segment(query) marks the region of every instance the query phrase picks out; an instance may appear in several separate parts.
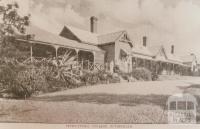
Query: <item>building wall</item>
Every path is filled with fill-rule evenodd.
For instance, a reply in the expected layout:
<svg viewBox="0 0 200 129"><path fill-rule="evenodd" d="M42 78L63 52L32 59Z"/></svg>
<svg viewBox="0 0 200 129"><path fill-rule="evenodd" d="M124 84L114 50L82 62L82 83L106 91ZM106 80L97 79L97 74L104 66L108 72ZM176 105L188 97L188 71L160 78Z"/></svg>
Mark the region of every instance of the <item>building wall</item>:
<svg viewBox="0 0 200 129"><path fill-rule="evenodd" d="M131 47L128 43L117 41L115 45L115 59L116 61L119 60L120 56L120 51L121 49L128 53L129 55L131 52Z"/></svg>
<svg viewBox="0 0 200 129"><path fill-rule="evenodd" d="M105 51L105 55L104 62L107 63L111 63L109 62L114 61L115 57L115 44L113 43L109 44L108 44L100 46L100 48L104 50Z"/></svg>
<svg viewBox="0 0 200 129"><path fill-rule="evenodd" d="M94 55L94 62L99 64L104 65L104 60L105 56L104 58L105 54L104 52L98 52L96 51Z"/></svg>
<svg viewBox="0 0 200 129"><path fill-rule="evenodd" d="M131 72L132 70L132 57L129 55L131 55L131 51L132 49L129 43L117 41L115 44L115 62L118 66L119 64L120 69L124 72ZM121 49L125 51L128 55L127 60L127 62L124 61L120 59L120 51Z"/></svg>

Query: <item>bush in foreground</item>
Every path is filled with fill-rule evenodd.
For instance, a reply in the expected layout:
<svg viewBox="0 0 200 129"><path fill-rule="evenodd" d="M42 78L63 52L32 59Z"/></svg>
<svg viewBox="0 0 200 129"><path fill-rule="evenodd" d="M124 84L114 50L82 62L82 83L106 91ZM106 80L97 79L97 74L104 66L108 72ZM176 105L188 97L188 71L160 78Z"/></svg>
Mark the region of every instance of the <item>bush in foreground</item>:
<svg viewBox="0 0 200 129"><path fill-rule="evenodd" d="M16 85L11 88L11 92L15 94L16 96L21 97L29 97L33 94L39 92L47 92L49 87L48 83L47 82L46 78L42 70L41 69L31 68L29 69L25 69L27 70L21 71L19 72L16 78Z"/></svg>
<svg viewBox="0 0 200 129"><path fill-rule="evenodd" d="M136 68L135 70L134 68L131 75L138 80L151 81L152 80L152 76L150 71L148 69L144 68Z"/></svg>
<svg viewBox="0 0 200 129"><path fill-rule="evenodd" d="M105 71L97 71L93 72L87 71L83 71L83 75L81 77L81 81L85 83L85 85L89 85L87 84L92 85L106 83L116 83L120 82L120 78L117 76L115 76Z"/></svg>

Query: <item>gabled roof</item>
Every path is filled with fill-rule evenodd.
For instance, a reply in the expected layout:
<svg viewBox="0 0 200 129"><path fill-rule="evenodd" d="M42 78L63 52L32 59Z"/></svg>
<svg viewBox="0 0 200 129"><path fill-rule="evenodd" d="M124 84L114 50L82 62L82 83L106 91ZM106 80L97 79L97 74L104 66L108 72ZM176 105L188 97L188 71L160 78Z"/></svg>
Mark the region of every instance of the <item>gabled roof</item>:
<svg viewBox="0 0 200 129"><path fill-rule="evenodd" d="M165 57L166 59L159 58L158 60L167 62L172 63L181 64L183 61L180 59L181 58L173 54L166 52L166 51L164 47L165 46L159 45L155 45L157 46L152 46L149 48L151 52L152 52L155 57L158 56L156 55L160 53L159 52L163 51L165 55Z"/></svg>
<svg viewBox="0 0 200 129"><path fill-rule="evenodd" d="M184 55L186 56L182 56L181 58L185 64L186 63L193 62L194 58L192 55Z"/></svg>
<svg viewBox="0 0 200 129"><path fill-rule="evenodd" d="M47 31L40 28L36 26L32 25L30 25L30 26L26 28L26 34L34 34L35 36L33 40L32 41L40 42L43 43L47 43L51 45L58 45L66 47L74 48L78 48L83 50L87 50L102 51L101 49L96 46L87 44L80 43L76 41L67 39L60 36Z"/></svg>
<svg viewBox="0 0 200 129"><path fill-rule="evenodd" d="M163 61L167 59L166 51L163 45L155 45L150 47L149 48L150 52L154 55L153 56L159 60L163 60ZM162 53L164 54L164 60L162 57L162 59L158 57L158 53L159 54Z"/></svg>
<svg viewBox="0 0 200 129"><path fill-rule="evenodd" d="M99 44L103 44L115 42L118 38L121 38L119 37L127 31L122 30L122 31L115 32L113 33L103 34L98 36L98 42Z"/></svg>
<svg viewBox="0 0 200 129"><path fill-rule="evenodd" d="M181 57L181 58L184 64L185 63L193 63L191 62L196 61L198 65L199 63L200 65L200 59L195 55L191 55L193 54L189 55L186 55Z"/></svg>
<svg viewBox="0 0 200 129"><path fill-rule="evenodd" d="M155 56L160 53L159 52L162 48L162 46L161 45L157 45L153 46L150 46L149 49L153 55L154 56Z"/></svg>
<svg viewBox="0 0 200 129"><path fill-rule="evenodd" d="M80 29L70 26L67 25L66 27L65 25L61 33L60 32L60 36L62 33L70 33L74 36L75 40L77 40L83 43L85 43L95 45L100 45L114 42L118 39L119 39L121 35L125 33L127 34L128 33L124 30L119 31L105 34L100 34L92 33L92 32ZM65 34L64 34L61 36L68 38L70 37L65 36ZM66 31L68 32L63 32Z"/></svg>
<svg viewBox="0 0 200 129"><path fill-rule="evenodd" d="M98 38L97 37L98 35L89 31L87 31L77 28L67 25L66 24L65 28L69 29L79 40L83 42L92 44L97 45L98 43Z"/></svg>
<svg viewBox="0 0 200 129"><path fill-rule="evenodd" d="M137 45L135 45L132 49L132 51L133 53L142 55L147 56L153 57L153 55L148 48L148 47L141 46Z"/></svg>
<svg viewBox="0 0 200 129"><path fill-rule="evenodd" d="M182 63L184 62L180 59L181 58L173 54L169 53L167 53L167 59L172 62L175 63Z"/></svg>

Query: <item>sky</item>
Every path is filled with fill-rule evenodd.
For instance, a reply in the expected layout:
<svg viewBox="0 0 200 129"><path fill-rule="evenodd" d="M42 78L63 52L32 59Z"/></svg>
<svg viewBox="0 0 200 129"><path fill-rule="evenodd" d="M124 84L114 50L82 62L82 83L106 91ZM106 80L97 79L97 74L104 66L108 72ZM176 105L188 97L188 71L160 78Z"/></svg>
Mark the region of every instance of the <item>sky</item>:
<svg viewBox="0 0 200 129"><path fill-rule="evenodd" d="M31 22L36 25L44 29L57 34L59 33L64 25L70 25L82 29L90 31L90 22L89 20L91 16L96 16L98 19L98 34L113 32L119 30L126 30L134 43L138 44L142 44L142 36L147 36L148 38L147 46L160 45L164 45L168 52L170 50L170 46L175 44L175 53L180 56L186 55L191 53L195 53L200 58L200 0L3 0L0 2L17 1L21 7L19 11L21 15L31 14Z"/></svg>

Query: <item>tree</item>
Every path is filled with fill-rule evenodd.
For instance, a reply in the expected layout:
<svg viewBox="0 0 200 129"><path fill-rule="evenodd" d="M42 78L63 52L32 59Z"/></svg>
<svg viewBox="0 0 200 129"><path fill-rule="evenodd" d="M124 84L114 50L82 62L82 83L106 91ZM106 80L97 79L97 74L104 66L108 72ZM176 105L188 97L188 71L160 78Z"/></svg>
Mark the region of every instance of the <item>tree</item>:
<svg viewBox="0 0 200 129"><path fill-rule="evenodd" d="M2 23L0 23L0 58L3 57L10 58L14 58L18 59L18 57L22 57L24 54L25 56L24 52L20 52L17 46L16 47L15 38L16 34L25 34L25 27L29 25L30 21L30 15L26 16L20 16L18 13L19 5L15 2L16 3L7 4L7 6L4 6L0 5L0 14Z"/></svg>
<svg viewBox="0 0 200 129"><path fill-rule="evenodd" d="M30 15L26 16L23 16L23 17L19 15L17 10L19 9L19 5L16 3L12 3L14 4L7 4L7 7L1 6L0 7L0 15L3 15L2 19L3 23L1 26L1 34L5 35L9 35L10 36L14 34L15 30L19 31L21 33L25 33L25 26L28 26L30 21L29 22Z"/></svg>

